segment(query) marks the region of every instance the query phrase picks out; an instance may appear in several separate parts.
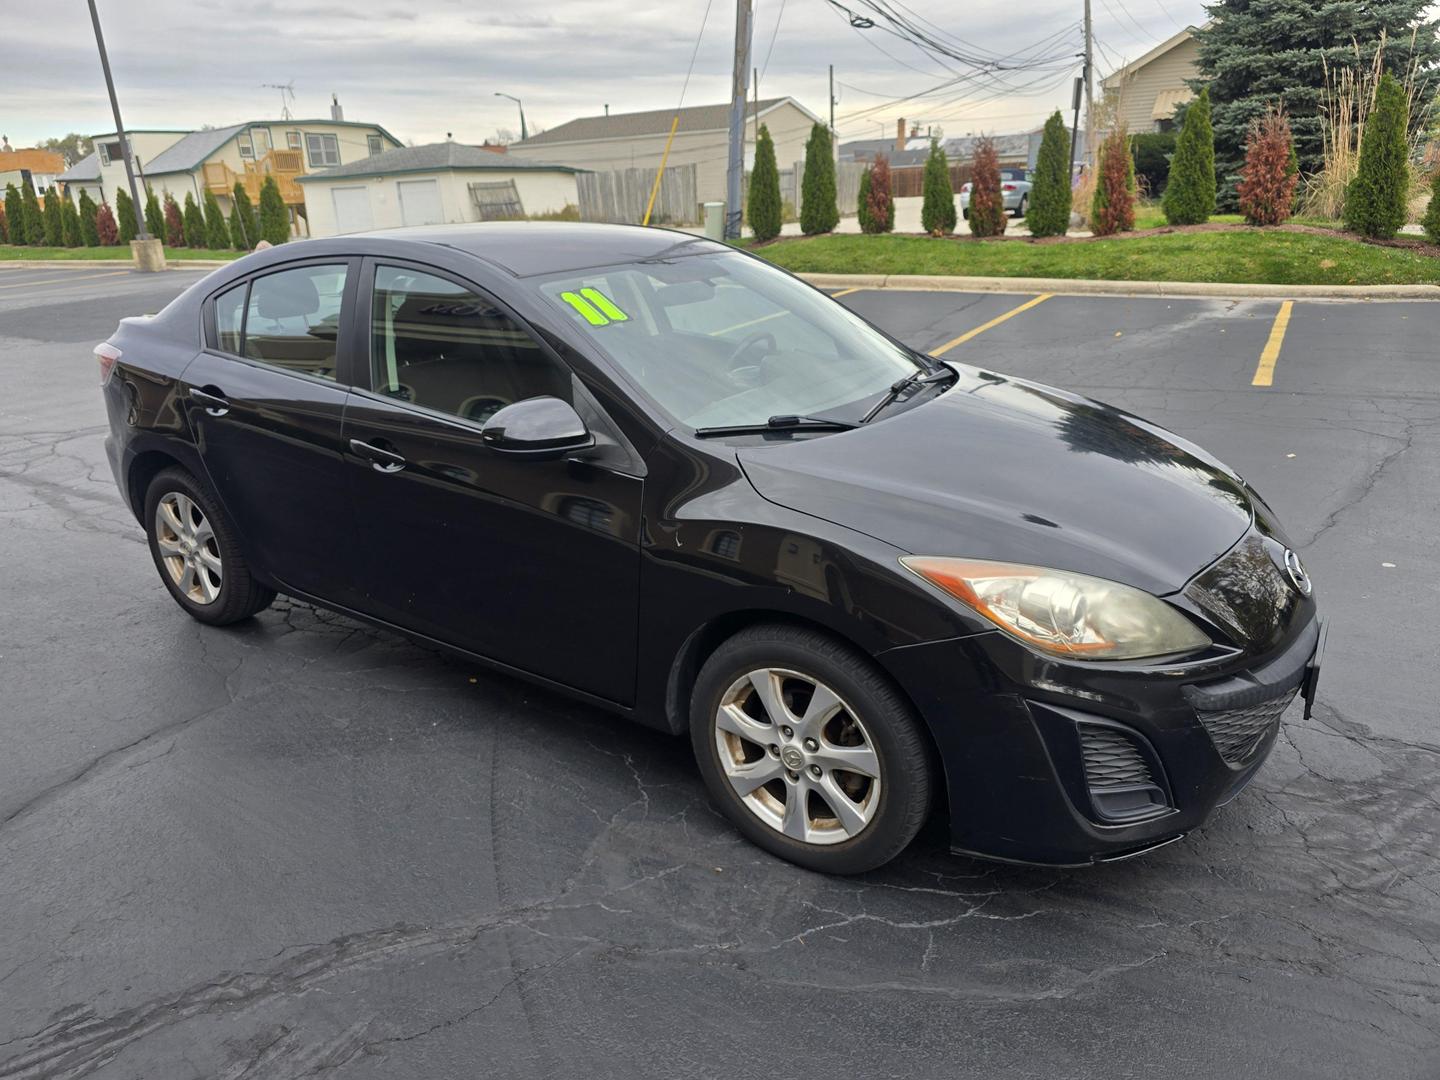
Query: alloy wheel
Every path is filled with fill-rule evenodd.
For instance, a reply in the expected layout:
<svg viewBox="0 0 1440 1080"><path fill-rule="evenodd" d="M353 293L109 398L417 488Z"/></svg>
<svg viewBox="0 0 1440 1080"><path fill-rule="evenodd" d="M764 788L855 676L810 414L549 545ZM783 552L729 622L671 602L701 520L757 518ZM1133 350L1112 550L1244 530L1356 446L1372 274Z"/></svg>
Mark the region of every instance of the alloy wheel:
<svg viewBox="0 0 1440 1080"><path fill-rule="evenodd" d="M722 697L714 719L714 734L722 771L745 807L769 827L794 840L819 846L855 839L869 824L878 810L881 788L880 759L860 718L835 691L813 677L788 669L764 668L749 672L735 681Z"/></svg>
<svg viewBox="0 0 1440 1080"><path fill-rule="evenodd" d="M156 506L155 535L162 562L176 589L190 602L202 606L212 604L219 595L223 578L223 569L217 538L211 524L197 503L182 492L172 491L163 495Z"/></svg>

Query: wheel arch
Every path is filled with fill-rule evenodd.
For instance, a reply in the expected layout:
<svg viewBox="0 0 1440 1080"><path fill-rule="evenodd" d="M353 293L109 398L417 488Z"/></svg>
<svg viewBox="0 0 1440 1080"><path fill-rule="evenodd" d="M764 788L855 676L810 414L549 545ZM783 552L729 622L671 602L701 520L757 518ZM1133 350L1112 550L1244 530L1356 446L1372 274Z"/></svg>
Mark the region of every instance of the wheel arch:
<svg viewBox="0 0 1440 1080"><path fill-rule="evenodd" d="M164 468L179 467L196 476L201 483L206 482L203 474L197 472L198 462L184 460L186 455L175 453L168 449L156 449L152 448L137 453L129 464L126 474L125 487L126 498L136 519L143 525L146 494L152 481Z"/></svg>

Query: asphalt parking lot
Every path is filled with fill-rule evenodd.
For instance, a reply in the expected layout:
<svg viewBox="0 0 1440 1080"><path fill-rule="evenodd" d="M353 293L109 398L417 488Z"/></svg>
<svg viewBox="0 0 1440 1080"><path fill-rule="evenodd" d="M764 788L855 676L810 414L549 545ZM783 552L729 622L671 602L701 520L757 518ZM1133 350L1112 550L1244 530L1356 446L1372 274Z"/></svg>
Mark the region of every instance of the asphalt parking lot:
<svg viewBox="0 0 1440 1080"><path fill-rule="evenodd" d="M164 591L103 459L104 418L91 349L124 315L156 310L199 274L0 269L0 1073L0 1077L126 1078L668 1076L1433 1078L1440 1074L1440 652L1433 629L1440 583L1440 303L1295 303L1280 334L1281 302L853 291L841 300L917 347L1108 399L1180 432L1229 460L1280 510L1333 622L1315 717L1292 708L1276 751L1254 784L1198 834L1142 858L1077 872L1025 869L956 858L933 828L899 861L862 879L827 879L775 860L745 844L709 806L684 744L307 606L282 601L248 625L215 631L185 618Z"/></svg>

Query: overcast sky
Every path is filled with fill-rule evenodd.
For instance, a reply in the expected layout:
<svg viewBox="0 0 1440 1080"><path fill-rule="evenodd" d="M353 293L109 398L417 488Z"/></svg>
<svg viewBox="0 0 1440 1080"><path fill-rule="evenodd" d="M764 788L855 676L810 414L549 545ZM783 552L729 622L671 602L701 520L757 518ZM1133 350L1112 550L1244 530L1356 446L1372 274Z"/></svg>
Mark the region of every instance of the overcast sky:
<svg viewBox="0 0 1440 1080"><path fill-rule="evenodd" d="M495 91L521 96L531 127L554 127L577 116L675 106L706 7L706 0L622 0L543 0L502 4L455 0L173 0L98 0L126 126L185 129L279 116L281 93L261 84L294 82L296 117L327 116L331 92L338 94L348 119L378 122L404 141L483 140L502 128L519 129L515 106ZM1025 130L1056 107L1068 107L1069 85L1064 74L1010 73L1011 84L1032 82L1041 92L1001 94L966 83L920 101L885 103L967 73L959 63L950 70L881 30L856 30L826 0L756 0L753 64L762 69L761 96L791 95L821 117L826 113L826 64L837 68L837 123L842 139L890 134L901 115L940 125L950 135ZM90 133L114 130L84 0L25 2L8 13L0 49L0 129L17 147L73 130ZM1081 0L908 0L908 9L952 35L992 53L1014 53L1058 33L1078 51ZM1200 0L1096 0L1095 21L1100 76L1203 17ZM712 103L728 99L735 16L732 0L713 0L685 103Z"/></svg>

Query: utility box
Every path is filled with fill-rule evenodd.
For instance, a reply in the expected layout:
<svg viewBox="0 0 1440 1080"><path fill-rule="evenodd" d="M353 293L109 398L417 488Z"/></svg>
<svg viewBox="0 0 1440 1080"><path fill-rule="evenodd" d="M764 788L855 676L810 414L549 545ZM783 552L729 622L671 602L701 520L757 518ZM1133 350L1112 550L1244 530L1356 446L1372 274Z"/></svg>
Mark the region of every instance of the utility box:
<svg viewBox="0 0 1440 1080"><path fill-rule="evenodd" d="M725 202L704 202L703 207L704 233L707 238L717 241L723 241L724 237L725 215Z"/></svg>

